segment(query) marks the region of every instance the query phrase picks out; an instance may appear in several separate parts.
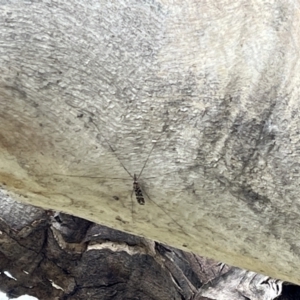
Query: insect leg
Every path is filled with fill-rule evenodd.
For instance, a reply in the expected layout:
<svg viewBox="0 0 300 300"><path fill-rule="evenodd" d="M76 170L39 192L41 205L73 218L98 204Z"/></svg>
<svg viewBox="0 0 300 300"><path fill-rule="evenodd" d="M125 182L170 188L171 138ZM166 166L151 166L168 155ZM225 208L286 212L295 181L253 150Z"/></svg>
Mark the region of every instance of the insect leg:
<svg viewBox="0 0 300 300"><path fill-rule="evenodd" d="M89 119L92 124L93 122L93 124L96 128L99 133L103 138L109 147L110 149L124 169L128 174L132 179L134 177L131 174L119 158L116 154L114 149L105 137L101 132L99 129L98 125L94 122L94 121L91 117Z"/></svg>
<svg viewBox="0 0 300 300"><path fill-rule="evenodd" d="M150 197L144 189L144 191L145 195L147 196L149 200L153 203L162 211L179 227L184 234L189 236L188 233L186 233L183 227L168 213L164 208L159 205L153 200Z"/></svg>
<svg viewBox="0 0 300 300"><path fill-rule="evenodd" d="M143 172L144 168L145 168L147 163L149 159L151 154L152 154L152 152L154 149L156 145L156 142L151 149L143 166L137 178L137 180L139 179ZM158 138L158 142L159 141L161 136Z"/></svg>
<svg viewBox="0 0 300 300"><path fill-rule="evenodd" d="M132 198L134 190L132 190L131 195L131 210L132 222L134 220L133 215L133 205L134 207L133 203L133 199Z"/></svg>

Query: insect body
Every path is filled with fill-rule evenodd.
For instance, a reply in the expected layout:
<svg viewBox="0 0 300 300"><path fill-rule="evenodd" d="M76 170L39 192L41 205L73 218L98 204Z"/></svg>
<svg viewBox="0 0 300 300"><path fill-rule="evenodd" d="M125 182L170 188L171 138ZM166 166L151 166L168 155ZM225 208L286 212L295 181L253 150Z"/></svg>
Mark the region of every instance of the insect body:
<svg viewBox="0 0 300 300"><path fill-rule="evenodd" d="M145 205L145 199L143 193L144 191L145 196L156 206L170 218L181 230L184 234L188 235L184 230L184 229L172 216L167 210L165 210L163 206L159 205L156 201L152 200L145 190L143 191L142 190L139 183L139 179L143 173L144 170L152 153L154 149L156 144L153 145L145 161L141 170L138 175L134 174L132 175L117 155L115 150L108 141L101 133L100 129L99 128L92 118L90 118L90 122L93 123L97 130L104 139L106 143L109 147L111 151L115 156L123 168L133 180L133 189L131 194L131 198L134 192L137 202L141 205ZM99 178L98 176L92 176L72 175L63 175L64 176L78 177ZM133 215L133 202L131 202L131 211ZM118 200L119 198L118 196L114 196L113 199ZM61 176L63 174L55 174ZM160 138L159 136L158 141Z"/></svg>
<svg viewBox="0 0 300 300"><path fill-rule="evenodd" d="M134 178L133 185L133 190L134 190L137 202L141 205L144 205L145 203L144 197L141 189L139 185L138 180L136 174L134 174L133 180Z"/></svg>

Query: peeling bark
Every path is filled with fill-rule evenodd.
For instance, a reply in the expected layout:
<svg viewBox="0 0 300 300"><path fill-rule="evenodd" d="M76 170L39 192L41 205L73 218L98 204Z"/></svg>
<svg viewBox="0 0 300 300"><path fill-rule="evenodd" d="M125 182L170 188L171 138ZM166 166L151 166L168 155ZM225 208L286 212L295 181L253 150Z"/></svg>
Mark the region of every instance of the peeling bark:
<svg viewBox="0 0 300 300"><path fill-rule="evenodd" d="M24 294L28 294L44 300L51 299L154 299L160 300L177 299L203 300L226 299L230 300L255 299L273 300L281 294L282 282L251 272L239 269L182 251L169 246L140 237L134 236L66 214L47 211L13 201L2 190L1 194L0 251L0 289L6 292L9 297L17 297ZM4 274L6 270L16 279L11 278Z"/></svg>

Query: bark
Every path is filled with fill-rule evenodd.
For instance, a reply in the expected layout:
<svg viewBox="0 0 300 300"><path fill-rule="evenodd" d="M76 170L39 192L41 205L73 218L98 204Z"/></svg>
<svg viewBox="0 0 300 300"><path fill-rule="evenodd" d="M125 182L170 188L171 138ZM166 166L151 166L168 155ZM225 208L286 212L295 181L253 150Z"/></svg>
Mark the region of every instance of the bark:
<svg viewBox="0 0 300 300"><path fill-rule="evenodd" d="M250 299L255 300L272 300L281 295L282 283L262 275L232 267L143 238L131 235L66 214L43 210L14 201L1 190L0 195L1 202L0 243L0 289L6 292L9 297L17 297L24 294L28 294L44 300L63 299L155 299L159 300L168 299L215 300L213 299L236 300ZM9 272L13 278L6 276L5 271Z"/></svg>
<svg viewBox="0 0 300 300"><path fill-rule="evenodd" d="M0 183L20 201L73 215L123 231L135 234L276 278L300 284L300 277L297 267L300 263L299 220L299 127L299 2L294 0L170 1L88 1L76 0L60 2L50 0L45 2L31 1L22 4L17 1L1 1L0 17ZM145 205L139 205L132 194L134 173L138 178L139 199L144 196Z"/></svg>

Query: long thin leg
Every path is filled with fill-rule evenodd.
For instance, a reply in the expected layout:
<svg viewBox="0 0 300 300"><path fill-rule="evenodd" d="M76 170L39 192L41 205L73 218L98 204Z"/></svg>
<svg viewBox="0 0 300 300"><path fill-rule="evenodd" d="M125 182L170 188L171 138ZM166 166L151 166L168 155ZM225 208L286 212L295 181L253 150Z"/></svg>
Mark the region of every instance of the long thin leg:
<svg viewBox="0 0 300 300"><path fill-rule="evenodd" d="M153 200L150 197L144 189L143 192L146 196L147 196L149 200L153 203L160 209L180 228L183 233L189 236L188 233L186 233L183 227L168 213L164 208L159 205Z"/></svg>
<svg viewBox="0 0 300 300"><path fill-rule="evenodd" d="M131 178L134 179L134 178L119 158L115 153L115 151L111 145L104 136L99 129L99 128L92 118L90 118L90 122L94 125L99 133L104 139L107 144L118 160L122 166ZM184 234L188 235L180 224L163 208L159 205L153 200L150 197L145 191L143 191L145 194L149 199L153 203L165 213L181 230ZM144 170L153 151L156 145L156 142L151 149L143 166L138 176L136 181L138 181ZM131 195L131 207L132 221L133 219L133 201L132 197L134 190L132 190ZM160 140L161 136L157 139ZM162 132L161 135L163 134Z"/></svg>
<svg viewBox="0 0 300 300"><path fill-rule="evenodd" d="M149 159L151 154L152 154L152 152L154 149L157 143L157 141L153 146L149 153L147 158L137 178L137 180L139 179L143 172L143 170L144 170ZM163 134L162 132L158 139L159 142L160 139L162 134Z"/></svg>
<svg viewBox="0 0 300 300"><path fill-rule="evenodd" d="M96 128L99 133L103 138L107 144L118 160L122 166L131 178L133 178L133 176L128 170L116 154L114 149L105 137L101 132L98 126L91 117L89 119L92 124L93 122L93 124ZM156 142L151 149L143 166L137 178L138 181L140 177L142 175L143 171L144 170L149 159L156 145ZM162 132L158 139L158 141L159 141L163 132Z"/></svg>
<svg viewBox="0 0 300 300"><path fill-rule="evenodd" d="M92 118L91 117L89 118L91 123L93 123L93 124L96 128L99 133L103 138L109 147L110 149L114 154L117 159L128 174L132 179L134 177L131 174L119 158L115 153L115 151L111 145L107 140L104 135L103 135L99 129L99 128Z"/></svg>
<svg viewBox="0 0 300 300"><path fill-rule="evenodd" d="M149 153L147 158L137 178L137 180L138 180L142 174L144 169L145 168L151 154L153 150L156 145L157 144L154 144L150 152Z"/></svg>
<svg viewBox="0 0 300 300"><path fill-rule="evenodd" d="M138 181L143 172L152 153L156 145L156 142L151 149L143 166L137 178L134 178L119 158L115 153L115 151L108 141L107 140L101 133L97 125L92 118L90 118L90 122L92 122L98 131L99 133L104 139L107 144L125 170L129 175L132 178L136 181ZM166 211L161 207L154 201L150 198L148 194L144 191L145 195L146 194L150 201L151 201L165 213L185 234L188 235L184 230L182 226ZM131 209L132 216L132 220L133 218L133 202L132 197L134 190L134 188L131 193L131 204L132 211ZM160 140L161 136L164 133L161 133L160 137L157 139Z"/></svg>
<svg viewBox="0 0 300 300"><path fill-rule="evenodd" d="M107 177L96 176L84 175L80 175L64 174L54 173L50 175L62 176L69 177L82 178L101 179L107 179ZM109 179L125 180L129 180L131 179L123 178L116 178L110 177ZM49 176L48 174L47 176Z"/></svg>
<svg viewBox="0 0 300 300"><path fill-rule="evenodd" d="M132 222L134 220L133 215L133 205L134 207L133 202L133 198L132 198L134 190L132 190L131 195L131 210Z"/></svg>

